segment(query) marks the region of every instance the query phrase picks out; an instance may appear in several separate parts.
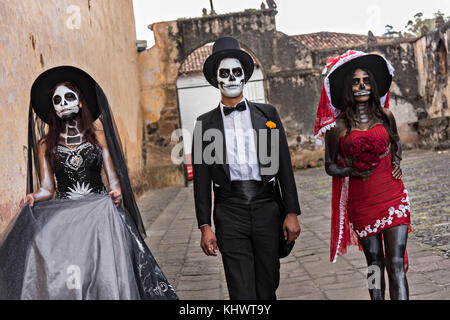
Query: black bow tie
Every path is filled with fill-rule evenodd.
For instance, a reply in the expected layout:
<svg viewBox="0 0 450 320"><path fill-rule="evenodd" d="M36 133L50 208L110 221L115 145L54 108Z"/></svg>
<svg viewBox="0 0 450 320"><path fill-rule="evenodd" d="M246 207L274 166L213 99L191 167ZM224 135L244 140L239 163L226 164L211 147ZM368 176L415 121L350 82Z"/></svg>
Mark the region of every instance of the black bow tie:
<svg viewBox="0 0 450 320"><path fill-rule="evenodd" d="M225 106L223 107L223 111L225 115L226 116L227 116L233 112L236 111L242 111L246 110L246 104L244 100L234 107L229 107Z"/></svg>

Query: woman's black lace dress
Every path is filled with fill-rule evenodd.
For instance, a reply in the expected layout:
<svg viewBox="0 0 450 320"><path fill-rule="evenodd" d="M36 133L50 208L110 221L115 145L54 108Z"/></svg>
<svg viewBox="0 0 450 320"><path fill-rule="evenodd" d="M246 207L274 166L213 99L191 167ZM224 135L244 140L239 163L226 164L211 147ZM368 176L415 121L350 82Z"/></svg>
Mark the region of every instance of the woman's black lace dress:
<svg viewBox="0 0 450 320"><path fill-rule="evenodd" d="M56 155L52 164L57 183L56 199L76 199L91 193L103 194L107 194L107 190L103 183L101 175L102 165L102 152L100 148L88 142L84 142L78 146L75 150L70 149L62 145L58 145L56 149Z"/></svg>
<svg viewBox="0 0 450 320"><path fill-rule="evenodd" d="M31 210L28 204L23 207L12 227L4 240L0 240L0 299L170 299L178 298L139 233L129 214L124 209L115 207L101 179L102 159L102 150L86 141L73 150L61 145L57 147L52 163L57 183L56 200L37 202Z"/></svg>

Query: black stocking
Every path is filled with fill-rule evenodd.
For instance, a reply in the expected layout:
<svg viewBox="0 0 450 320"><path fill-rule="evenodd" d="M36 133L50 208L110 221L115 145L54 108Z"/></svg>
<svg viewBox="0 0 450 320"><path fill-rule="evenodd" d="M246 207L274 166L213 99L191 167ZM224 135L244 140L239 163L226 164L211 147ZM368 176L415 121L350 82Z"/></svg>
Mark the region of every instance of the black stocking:
<svg viewBox="0 0 450 320"><path fill-rule="evenodd" d="M383 234L379 233L374 235L360 240L361 245L364 251L364 252L368 266L368 283L369 293L372 300L384 300L385 296L384 259L383 247L382 242L382 235Z"/></svg>
<svg viewBox="0 0 450 320"><path fill-rule="evenodd" d="M407 241L408 231L408 225L400 225L395 227L390 228L383 231L384 235L385 255L385 262L389 280L389 291L391 300L409 300L409 290L404 267L404 258Z"/></svg>

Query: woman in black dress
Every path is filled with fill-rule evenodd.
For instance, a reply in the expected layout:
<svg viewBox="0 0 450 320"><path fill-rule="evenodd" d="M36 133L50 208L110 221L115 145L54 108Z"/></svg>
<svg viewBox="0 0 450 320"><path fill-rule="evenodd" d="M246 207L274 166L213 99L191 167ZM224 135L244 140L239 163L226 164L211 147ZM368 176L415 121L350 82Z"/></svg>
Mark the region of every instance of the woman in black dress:
<svg viewBox="0 0 450 320"><path fill-rule="evenodd" d="M58 67L44 72L35 82L32 89L29 122L28 193L22 201L22 208L3 239L0 239L0 299L177 299L176 294L159 267L143 239L145 231L130 185L125 163L111 113L106 98L98 84L87 74L79 69L71 67ZM99 117L103 130L96 129L94 122ZM102 168L108 181L109 190L102 181Z"/></svg>

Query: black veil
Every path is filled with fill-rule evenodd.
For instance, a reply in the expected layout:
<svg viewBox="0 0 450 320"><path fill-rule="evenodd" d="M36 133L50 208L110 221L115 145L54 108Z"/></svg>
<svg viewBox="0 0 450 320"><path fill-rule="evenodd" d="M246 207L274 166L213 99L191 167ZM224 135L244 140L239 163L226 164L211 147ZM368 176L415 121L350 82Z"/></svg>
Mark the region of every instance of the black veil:
<svg viewBox="0 0 450 320"><path fill-rule="evenodd" d="M123 204L132 217L141 235L145 238L146 234L145 230L139 210L135 200L134 194L132 190L127 168L117 128L106 97L100 86L96 83L96 94L101 113L99 118L103 126L103 128L115 170L119 178L122 192Z"/></svg>
<svg viewBox="0 0 450 320"><path fill-rule="evenodd" d="M132 190L127 168L117 128L107 99L102 89L88 74L81 70L73 67L60 67L49 70L52 71L61 68L65 68L69 70L75 70L83 76L77 81L88 82L90 84L85 84L76 83L82 91L84 87L89 89L89 94L91 99L95 99L99 114L97 119L101 124L105 134L110 155L121 186L123 206L132 218L139 232L144 239L146 236L145 228ZM42 118L42 112L39 116L35 111L40 109L33 105L33 90L35 86L33 84L32 95L29 109L28 128L27 187L27 194L39 189L40 185L40 179L39 160L37 154L37 143L45 136L47 129L47 124ZM42 77L46 73L43 73L38 79ZM98 115L94 113L95 119ZM45 95L47 93L43 92L41 94Z"/></svg>

